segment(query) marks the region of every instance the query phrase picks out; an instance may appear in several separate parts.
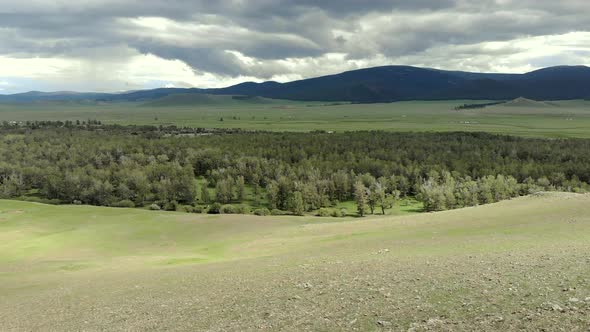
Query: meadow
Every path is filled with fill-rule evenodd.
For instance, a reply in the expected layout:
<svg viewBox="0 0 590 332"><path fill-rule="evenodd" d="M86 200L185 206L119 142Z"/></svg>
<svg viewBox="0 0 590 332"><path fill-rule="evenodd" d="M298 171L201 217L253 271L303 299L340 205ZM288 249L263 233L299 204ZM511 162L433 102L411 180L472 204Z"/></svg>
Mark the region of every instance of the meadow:
<svg viewBox="0 0 590 332"><path fill-rule="evenodd" d="M487 101L404 102L385 104L337 104L292 102L262 99L242 100L218 97L199 99L166 99L153 103L68 103L0 104L0 122L100 120L104 124L172 125L205 128L240 128L248 130L309 132L319 130L336 134L242 133L176 137L154 129L132 134L133 128L90 126L37 128L5 125L2 140L3 197L45 200L41 193L57 195L59 202L83 205L47 205L33 202L0 200L0 331L426 331L588 331L590 321L590 195L558 192L535 194L491 204L425 214L426 205L410 196L398 200L384 215L357 217L354 200L333 200L331 209L349 211L341 218L315 217L316 211L299 216L264 216L181 212L184 207L203 206L202 193L189 192L191 199L179 205L178 212L150 211L143 201L134 208L99 207L82 204L117 205L114 197L104 202L83 201L80 197L104 197L104 187L114 196L131 191L115 190L125 180L147 178L145 202L156 201L150 195L170 193L165 184L178 188L193 181L197 188L204 188L204 178L222 182L229 176L246 175L243 201L229 200L253 208L269 205L267 187L255 197L251 179L276 180L291 194L291 182L273 177L283 171L300 185L300 179L314 179L313 162L330 179L343 164L364 173L394 174L388 182L402 175L415 180L446 164L440 180L432 182L432 189L459 188L471 182L478 193L502 183L499 177L476 183L458 176L463 173L479 178L492 174L515 175L525 193L543 190L571 190L587 181L586 140L525 140L482 134L425 134L355 133L337 134L344 131L379 130L394 132L484 132L544 138L590 138L590 101L533 102L526 100L483 108L456 110L456 106ZM204 189L216 199L220 185Z"/></svg>
<svg viewBox="0 0 590 332"><path fill-rule="evenodd" d="M472 330L553 330L586 331L590 322L590 196L578 194L546 193L478 207L435 213L400 216L337 219L306 217L215 216L82 206L53 206L27 202L0 200L0 319L3 331L58 330L112 331L279 330L297 331L338 330L374 331L379 330L445 331Z"/></svg>
<svg viewBox="0 0 590 332"><path fill-rule="evenodd" d="M480 109L454 110L459 105L474 103L484 103L489 101L421 101L380 104L329 104L317 102L297 102L265 99L253 102L238 102L230 98L185 103L166 100L155 103L113 103L45 102L21 104L0 104L0 121L81 120L96 119L108 124L130 124L171 125L210 128L240 128L250 130L289 131L311 131L315 130L338 131L375 130L398 131L476 131L534 137L567 137L590 138L590 101L562 101L545 104L530 102L499 105Z"/></svg>

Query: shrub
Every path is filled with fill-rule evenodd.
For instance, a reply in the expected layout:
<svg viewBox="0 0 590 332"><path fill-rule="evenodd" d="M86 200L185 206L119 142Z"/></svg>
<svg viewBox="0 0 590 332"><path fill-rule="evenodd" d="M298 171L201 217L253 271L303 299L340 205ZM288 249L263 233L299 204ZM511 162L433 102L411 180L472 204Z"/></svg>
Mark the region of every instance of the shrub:
<svg viewBox="0 0 590 332"><path fill-rule="evenodd" d="M340 217L342 216L340 210L334 209L331 212L331 216L334 217Z"/></svg>
<svg viewBox="0 0 590 332"><path fill-rule="evenodd" d="M183 210L188 213L193 213L195 208L194 207L189 205L190 206L183 206Z"/></svg>
<svg viewBox="0 0 590 332"><path fill-rule="evenodd" d="M75 205L82 205L82 202L79 200L74 200L73 203Z"/></svg>
<svg viewBox="0 0 590 332"><path fill-rule="evenodd" d="M322 217L330 217L331 215L331 210L326 208L320 208L318 211L317 216Z"/></svg>
<svg viewBox="0 0 590 332"><path fill-rule="evenodd" d="M236 206L236 213L241 214L250 214L251 212L251 210L249 206L243 204Z"/></svg>
<svg viewBox="0 0 590 332"><path fill-rule="evenodd" d="M204 208L201 206L197 205L192 207L192 213L197 213L199 214L204 212Z"/></svg>
<svg viewBox="0 0 590 332"><path fill-rule="evenodd" d="M220 214L221 204L216 202L216 203L211 204L208 209L207 213L210 214Z"/></svg>
<svg viewBox="0 0 590 332"><path fill-rule="evenodd" d="M135 203L130 200L123 200L116 202L113 204L112 205L113 207L124 208L133 208L135 207Z"/></svg>
<svg viewBox="0 0 590 332"><path fill-rule="evenodd" d="M254 215L261 216L267 216L271 215L271 211L267 208L260 208L253 211Z"/></svg>
<svg viewBox="0 0 590 332"><path fill-rule="evenodd" d="M164 210L169 211L177 211L178 205L179 204L175 201L169 201L164 204Z"/></svg>
<svg viewBox="0 0 590 332"><path fill-rule="evenodd" d="M226 204L221 207L220 212L222 214L234 214L238 213L237 210L237 208L230 204Z"/></svg>
<svg viewBox="0 0 590 332"><path fill-rule="evenodd" d="M154 203L150 205L149 208L151 210L156 211L161 210L161 208L158 204Z"/></svg>
<svg viewBox="0 0 590 332"><path fill-rule="evenodd" d="M342 208L340 211L341 218L342 217L346 217L348 214L348 212L346 208Z"/></svg>

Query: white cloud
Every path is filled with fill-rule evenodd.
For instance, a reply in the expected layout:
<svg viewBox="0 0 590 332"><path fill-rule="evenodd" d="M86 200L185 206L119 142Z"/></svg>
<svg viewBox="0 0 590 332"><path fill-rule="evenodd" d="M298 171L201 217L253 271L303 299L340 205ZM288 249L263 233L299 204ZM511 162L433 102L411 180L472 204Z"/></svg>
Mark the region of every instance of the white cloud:
<svg viewBox="0 0 590 332"><path fill-rule="evenodd" d="M271 80L285 81L335 73L363 67L394 64L414 65L454 70L501 72L523 72L547 66L563 64L590 64L590 3L586 0L421 0L329 1L261 0L242 1L228 0L207 1L111 0L83 0L74 2L63 0L2 1L0 8L0 80L11 84L0 86L5 91L23 91L35 86L53 90L116 91L164 86L222 87L248 80L255 81Z"/></svg>
<svg viewBox="0 0 590 332"><path fill-rule="evenodd" d="M366 67L394 64L404 64L453 70L521 73L537 69L544 66L570 63L590 65L590 32L572 32L568 34L533 37L526 37L500 42L485 42L466 45L440 45L415 54L393 57L379 54L359 59L350 58L346 53L328 53L318 57L287 58L278 60L262 60L247 56L237 51L227 51L237 58L242 66L251 68L250 75L233 77L209 72L196 71L183 61L164 59L152 54L142 54L131 49L121 50L115 53L125 56L113 58L104 55L92 58L81 57L21 58L0 57L0 77L15 77L43 82L43 86L52 86L53 90L114 91L130 90L163 86L170 87L223 87L246 81L263 81L256 74L258 67L260 71L274 68L277 73L269 75L271 80L283 82ZM3 79L0 85L5 91L9 83ZM110 48L106 55L113 53ZM97 49L96 54L102 53Z"/></svg>

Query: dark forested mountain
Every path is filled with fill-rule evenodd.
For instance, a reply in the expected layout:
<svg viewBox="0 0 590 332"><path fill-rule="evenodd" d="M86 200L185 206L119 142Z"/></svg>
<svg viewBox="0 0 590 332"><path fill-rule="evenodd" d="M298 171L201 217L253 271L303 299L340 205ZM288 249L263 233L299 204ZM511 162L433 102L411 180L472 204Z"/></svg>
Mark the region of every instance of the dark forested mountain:
<svg viewBox="0 0 590 332"><path fill-rule="evenodd" d="M547 68L524 74L504 74L457 72L406 66L385 66L351 71L338 74L284 83L270 82L258 83L248 82L225 88L215 89L183 89L179 88L147 90L116 94L80 93L44 93L34 92L0 97L0 101L11 102L43 100L85 100L120 101L133 101L152 100L175 94L195 93L200 94L235 95L257 96L280 99L314 101L386 102L409 100L485 99L494 100L512 99L522 97L539 100L584 99L590 98L590 68L585 66L563 66Z"/></svg>

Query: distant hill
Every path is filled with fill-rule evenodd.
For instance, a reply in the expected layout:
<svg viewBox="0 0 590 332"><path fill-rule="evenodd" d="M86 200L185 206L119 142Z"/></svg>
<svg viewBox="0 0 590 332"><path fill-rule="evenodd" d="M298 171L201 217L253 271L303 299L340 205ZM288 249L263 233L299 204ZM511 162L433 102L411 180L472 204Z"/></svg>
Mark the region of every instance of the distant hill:
<svg viewBox="0 0 590 332"><path fill-rule="evenodd" d="M181 94L172 94L146 103L141 106L152 107L162 107L185 106L219 106L239 104L270 104L278 102L274 100L256 96L239 96L217 95L191 93L185 93Z"/></svg>
<svg viewBox="0 0 590 332"><path fill-rule="evenodd" d="M361 103L387 102L413 100L452 100L456 99L487 100L510 100L520 97L536 100L590 99L590 68L585 66L563 66L547 68L524 74L475 73L403 66L384 66L357 70L331 75L285 83L271 82L258 83L248 82L220 89L197 89L167 88L137 91L117 94L83 93L66 92L62 93L49 93L33 92L15 95L0 95L0 102L23 102L39 100L61 100L134 101L151 101L172 95L185 94L230 95L257 96L276 99L331 102L338 101L345 101ZM188 102L189 97L182 97L185 101L178 101L173 102ZM173 101L162 101L163 104Z"/></svg>
<svg viewBox="0 0 590 332"><path fill-rule="evenodd" d="M53 92L30 91L30 92L8 95L0 95L0 102L11 102L16 103L23 102L46 101L96 101L102 98L110 98L114 94L102 93L85 93L65 91Z"/></svg>
<svg viewBox="0 0 590 332"><path fill-rule="evenodd" d="M521 97L520 97L513 100L503 103L502 106L509 107L532 107L536 108L545 107L553 107L557 106L553 104L548 102L541 101L537 101Z"/></svg>

